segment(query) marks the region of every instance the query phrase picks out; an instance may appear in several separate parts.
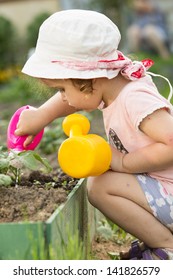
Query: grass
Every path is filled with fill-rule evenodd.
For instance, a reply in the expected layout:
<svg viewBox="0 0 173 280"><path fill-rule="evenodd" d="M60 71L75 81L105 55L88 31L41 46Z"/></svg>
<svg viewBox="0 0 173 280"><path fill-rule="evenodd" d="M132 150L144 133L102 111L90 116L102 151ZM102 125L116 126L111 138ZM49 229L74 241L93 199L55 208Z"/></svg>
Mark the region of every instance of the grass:
<svg viewBox="0 0 173 280"><path fill-rule="evenodd" d="M26 77L22 74L20 74L16 77L12 78L8 81L8 83L1 84L0 91L0 103L9 104L13 103L17 103L20 105L19 106L23 104L28 104L29 102L34 103L44 102L47 99L52 95L52 93L50 89L43 85L36 79L30 77Z"/></svg>
<svg viewBox="0 0 173 280"><path fill-rule="evenodd" d="M33 240L32 245L31 249L30 247L32 258L34 260L82 260L86 259L82 241L79 238L78 232L76 232L72 237L69 230L69 233L67 233L67 238L66 242L61 241L60 243L59 241L59 246L56 246L56 249L51 243L48 247L45 243L45 241L42 235L40 234L39 238L39 242L40 246L38 251L38 244L36 244L35 240ZM31 237L30 236L32 242L32 235Z"/></svg>

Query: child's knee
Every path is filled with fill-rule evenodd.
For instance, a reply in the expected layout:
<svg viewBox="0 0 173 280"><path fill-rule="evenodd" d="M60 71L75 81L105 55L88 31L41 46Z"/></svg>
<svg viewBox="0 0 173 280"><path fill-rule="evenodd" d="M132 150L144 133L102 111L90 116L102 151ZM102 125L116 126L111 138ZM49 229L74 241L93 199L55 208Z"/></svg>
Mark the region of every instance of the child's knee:
<svg viewBox="0 0 173 280"><path fill-rule="evenodd" d="M157 28L154 27L156 26L151 25L147 25L143 31L143 33L144 37L149 39L153 39L153 37L156 38L154 37L158 38L159 37L160 39L160 32L159 34Z"/></svg>
<svg viewBox="0 0 173 280"><path fill-rule="evenodd" d="M101 192L100 194L101 188L99 188L98 179L98 177L89 177L87 180L87 193L89 202L94 206L96 206L101 196Z"/></svg>

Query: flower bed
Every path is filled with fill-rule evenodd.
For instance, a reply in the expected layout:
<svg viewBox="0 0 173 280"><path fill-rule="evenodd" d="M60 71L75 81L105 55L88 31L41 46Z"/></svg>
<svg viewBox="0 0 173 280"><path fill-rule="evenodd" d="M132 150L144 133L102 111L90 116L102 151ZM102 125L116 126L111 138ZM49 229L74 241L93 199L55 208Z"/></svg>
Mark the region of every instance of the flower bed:
<svg viewBox="0 0 173 280"><path fill-rule="evenodd" d="M83 243L87 242L88 225L87 208L87 204L85 192L85 180L82 179L76 182L72 180L71 183L71 192L67 187L68 183L66 181L66 188L62 185L56 188L40 185L34 185L18 187L1 188L0 194L1 196L1 209L0 213L1 217L0 232L0 259L50 259L48 258L62 259L66 256L64 251L63 251L68 241L69 236L77 236L77 240L81 240ZM14 194L13 199L5 200L5 197L11 196L10 192ZM2 204L2 197L4 197L4 206ZM14 207L14 200L18 203ZM9 203L13 201L12 207ZM14 199L19 195L18 199ZM47 193L53 193L50 195ZM50 216L48 219L48 213Z"/></svg>

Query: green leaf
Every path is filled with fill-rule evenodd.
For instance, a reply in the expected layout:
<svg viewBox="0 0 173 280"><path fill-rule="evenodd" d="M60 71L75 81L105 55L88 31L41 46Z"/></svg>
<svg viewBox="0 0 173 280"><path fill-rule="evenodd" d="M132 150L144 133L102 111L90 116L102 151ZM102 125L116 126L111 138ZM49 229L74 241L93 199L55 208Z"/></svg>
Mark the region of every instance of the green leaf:
<svg viewBox="0 0 173 280"><path fill-rule="evenodd" d="M28 168L32 170L38 170L38 163L39 163L45 167L48 172L49 172L53 169L52 168L48 162L47 159L43 158L39 155L33 151L25 151L18 154L18 155L20 158L20 160L26 168Z"/></svg>
<svg viewBox="0 0 173 280"><path fill-rule="evenodd" d="M33 155L37 161L38 161L43 165L45 166L48 172L51 172L52 170L52 168L49 163L47 159L45 158L39 157L41 156L36 153L33 153Z"/></svg>
<svg viewBox="0 0 173 280"><path fill-rule="evenodd" d="M0 171L4 170L4 169L8 168L9 164L9 160L4 158L1 158L0 161Z"/></svg>
<svg viewBox="0 0 173 280"><path fill-rule="evenodd" d="M31 170L37 170L38 168L38 163L36 159L35 158L32 153L24 152L23 152L19 154L20 160L25 167L30 169Z"/></svg>
<svg viewBox="0 0 173 280"><path fill-rule="evenodd" d="M12 180L10 176L2 174L0 174L0 186L6 186L7 187L11 185L12 184Z"/></svg>
<svg viewBox="0 0 173 280"><path fill-rule="evenodd" d="M108 224L104 225L101 225L97 227L97 231L99 235L100 235L107 240L109 240L113 238L114 233L111 228Z"/></svg>
<svg viewBox="0 0 173 280"><path fill-rule="evenodd" d="M120 258L119 253L117 252L107 252L107 253L112 260L119 260Z"/></svg>

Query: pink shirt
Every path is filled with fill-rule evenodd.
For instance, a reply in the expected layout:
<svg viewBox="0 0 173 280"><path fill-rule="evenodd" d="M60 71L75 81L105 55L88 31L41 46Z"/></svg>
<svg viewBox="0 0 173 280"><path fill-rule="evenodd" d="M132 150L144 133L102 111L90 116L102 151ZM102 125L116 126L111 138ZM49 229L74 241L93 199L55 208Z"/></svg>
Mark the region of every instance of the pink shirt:
<svg viewBox="0 0 173 280"><path fill-rule="evenodd" d="M156 110L162 108L167 108L169 112L173 115L173 108L171 104L163 97L159 93L150 76L147 76L136 81L132 81L126 85L115 100L107 107L102 109L105 128L107 136L111 145L117 147L118 150L125 153L134 151L155 142L155 141L143 133L139 128L141 121L147 116L152 113ZM169 193L173 194L173 166L162 171L147 173L152 177L158 179L165 188Z"/></svg>

